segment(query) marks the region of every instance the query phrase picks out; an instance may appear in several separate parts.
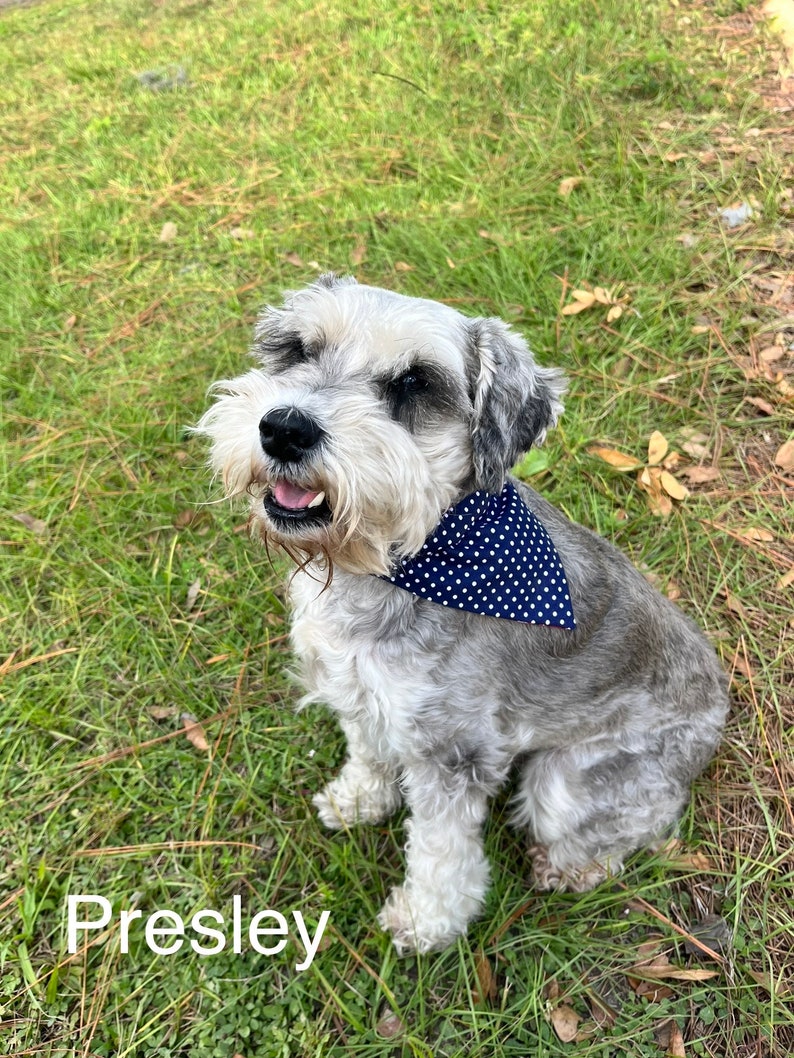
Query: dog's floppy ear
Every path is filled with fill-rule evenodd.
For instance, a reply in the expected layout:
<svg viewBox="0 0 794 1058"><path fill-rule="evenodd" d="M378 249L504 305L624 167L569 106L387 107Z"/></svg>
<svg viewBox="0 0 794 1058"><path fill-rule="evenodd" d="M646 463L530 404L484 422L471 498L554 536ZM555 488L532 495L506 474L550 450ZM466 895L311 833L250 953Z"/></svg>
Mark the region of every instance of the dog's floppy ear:
<svg viewBox="0 0 794 1058"><path fill-rule="evenodd" d="M567 382L560 370L538 367L525 341L498 318L472 320L470 326L472 342L471 385L473 408L472 441L475 488L494 493L500 492L508 472L521 454L544 439L547 429L553 426L563 409L561 398Z"/></svg>

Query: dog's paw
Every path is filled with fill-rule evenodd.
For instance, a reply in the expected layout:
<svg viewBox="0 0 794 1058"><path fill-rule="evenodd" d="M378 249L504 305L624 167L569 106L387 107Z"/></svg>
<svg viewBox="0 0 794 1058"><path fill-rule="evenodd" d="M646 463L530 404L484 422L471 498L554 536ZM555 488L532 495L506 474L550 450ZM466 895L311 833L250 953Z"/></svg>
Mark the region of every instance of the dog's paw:
<svg viewBox="0 0 794 1058"><path fill-rule="evenodd" d="M541 845L533 845L527 850L532 862L532 880L536 888L543 891L556 890L566 890L574 892L582 892L592 889L603 881L610 873L604 865L593 862L582 868L571 868L563 870L552 863L548 847Z"/></svg>
<svg viewBox="0 0 794 1058"><path fill-rule="evenodd" d="M356 823L377 823L383 821L399 807L401 796L397 783L389 782L374 774L364 777L359 774L352 781L343 773L312 798L320 819L328 829L340 829Z"/></svg>
<svg viewBox="0 0 794 1058"><path fill-rule="evenodd" d="M378 922L383 929L391 933L394 945L399 955L418 954L441 950L466 931L466 922L455 923L440 906L423 906L422 901L411 898L404 887L394 887L378 916Z"/></svg>

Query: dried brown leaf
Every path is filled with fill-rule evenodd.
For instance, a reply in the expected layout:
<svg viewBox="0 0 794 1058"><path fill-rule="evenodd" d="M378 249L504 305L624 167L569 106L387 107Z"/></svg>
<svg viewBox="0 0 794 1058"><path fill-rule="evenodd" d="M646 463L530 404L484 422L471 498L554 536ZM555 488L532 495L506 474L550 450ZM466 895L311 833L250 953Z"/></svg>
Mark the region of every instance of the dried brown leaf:
<svg viewBox="0 0 794 1058"><path fill-rule="evenodd" d="M773 362L782 358L785 354L785 347L778 345L774 345L772 346L768 346L760 350L758 354L759 359L767 363Z"/></svg>
<svg viewBox="0 0 794 1058"><path fill-rule="evenodd" d="M571 292L574 300L562 309L562 315L571 315L579 313L592 307L596 302L595 294L591 291L580 289L575 289Z"/></svg>
<svg viewBox="0 0 794 1058"><path fill-rule="evenodd" d="M773 542L775 539L775 534L768 529L752 526L739 531L738 535L747 540L754 541Z"/></svg>
<svg viewBox="0 0 794 1058"><path fill-rule="evenodd" d="M622 306L616 304L612 306L607 314L606 320L609 323L613 322L618 319L623 315L624 310Z"/></svg>
<svg viewBox="0 0 794 1058"><path fill-rule="evenodd" d="M479 950L477 954L475 966L477 977L477 984L473 992L474 1003L495 1002L497 995L497 987L495 977L489 960L483 951Z"/></svg>
<svg viewBox="0 0 794 1058"><path fill-rule="evenodd" d="M682 1034L676 1023L672 1019L661 1024L653 1031L657 1044L668 1058L686 1058L685 1044Z"/></svg>
<svg viewBox="0 0 794 1058"><path fill-rule="evenodd" d="M186 608L187 612L192 611L195 606L197 600L201 589L201 579L197 579L189 586L186 598Z"/></svg>
<svg viewBox="0 0 794 1058"><path fill-rule="evenodd" d="M715 481L721 476L719 469L711 466L692 466L681 469L680 473L688 479L691 484L702 484Z"/></svg>
<svg viewBox="0 0 794 1058"><path fill-rule="evenodd" d="M376 1025L376 1033L381 1037L387 1039L393 1038L403 1032L405 1027L399 1015L389 1009L383 1012Z"/></svg>
<svg viewBox="0 0 794 1058"><path fill-rule="evenodd" d="M634 457L614 449L595 445L591 446L587 449L588 453L597 457L607 463L615 469L624 472L635 470L642 466L642 463Z"/></svg>
<svg viewBox="0 0 794 1058"><path fill-rule="evenodd" d="M648 462L651 466L660 464L669 451L669 443L666 437L660 431L656 430L651 435L648 446Z"/></svg>
<svg viewBox="0 0 794 1058"><path fill-rule="evenodd" d="M553 1029L558 1037L562 1042L572 1042L576 1037L580 1020L579 1016L571 1007L566 1004L561 1004L552 1010L550 1017Z"/></svg>
<svg viewBox="0 0 794 1058"><path fill-rule="evenodd" d="M745 398L748 403L758 408L764 415L775 415L775 407L770 403L762 398L754 397Z"/></svg>
<svg viewBox="0 0 794 1058"><path fill-rule="evenodd" d="M775 464L785 470L789 471L794 470L794 438L780 446L774 458Z"/></svg>
<svg viewBox="0 0 794 1058"><path fill-rule="evenodd" d="M152 718L156 720L164 720L175 716L177 712L176 706L152 706L147 709L147 711Z"/></svg>
<svg viewBox="0 0 794 1058"><path fill-rule="evenodd" d="M720 971L697 967L691 968L681 968L670 965L657 965L651 964L635 966L628 970L630 974L658 980L697 981L708 980L720 975Z"/></svg>
<svg viewBox="0 0 794 1058"><path fill-rule="evenodd" d="M672 498L680 501L689 496L689 490L668 471L662 470L660 476L660 483L665 492Z"/></svg>
<svg viewBox="0 0 794 1058"><path fill-rule="evenodd" d="M206 737L205 730L192 714L186 712L179 715L185 730L185 735L190 743L197 749L203 752L208 751L210 747Z"/></svg>
<svg viewBox="0 0 794 1058"><path fill-rule="evenodd" d="M172 242L176 239L178 232L177 226L174 222L168 221L163 224L159 236L159 242L168 243Z"/></svg>
<svg viewBox="0 0 794 1058"><path fill-rule="evenodd" d="M47 523L26 513L21 513L17 514L12 514L11 517L22 525L31 532L39 536L44 535L47 531Z"/></svg>
<svg viewBox="0 0 794 1058"><path fill-rule="evenodd" d="M563 197L568 197L575 188L582 182L584 178L580 176L573 176L562 179L560 182L557 189L559 195Z"/></svg>
<svg viewBox="0 0 794 1058"><path fill-rule="evenodd" d="M709 439L706 435L692 428L685 428L680 431L680 435L684 438L681 448L689 455L698 460L704 460L710 457L710 452L707 446Z"/></svg>

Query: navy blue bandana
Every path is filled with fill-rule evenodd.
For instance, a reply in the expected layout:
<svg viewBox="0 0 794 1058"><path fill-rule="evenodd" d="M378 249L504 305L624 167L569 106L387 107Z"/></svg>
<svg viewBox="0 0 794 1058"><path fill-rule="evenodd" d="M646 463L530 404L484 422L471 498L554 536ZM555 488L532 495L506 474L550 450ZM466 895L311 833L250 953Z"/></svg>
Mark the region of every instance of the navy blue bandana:
<svg viewBox="0 0 794 1058"><path fill-rule="evenodd" d="M450 608L527 623L572 629L576 627L566 576L559 556L545 528L509 481L499 495L476 490L445 512L438 526L417 554L402 561L386 579L413 594Z"/></svg>

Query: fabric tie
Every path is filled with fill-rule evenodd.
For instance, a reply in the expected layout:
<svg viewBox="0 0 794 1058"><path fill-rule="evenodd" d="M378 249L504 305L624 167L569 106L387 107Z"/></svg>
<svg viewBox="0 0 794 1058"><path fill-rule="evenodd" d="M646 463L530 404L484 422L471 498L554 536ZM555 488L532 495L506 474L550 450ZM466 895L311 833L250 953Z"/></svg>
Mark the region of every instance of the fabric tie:
<svg viewBox="0 0 794 1058"><path fill-rule="evenodd" d="M445 512L439 524L417 554L402 561L385 579L413 594L447 607L520 622L572 629L576 627L566 576L559 556L545 528L521 498L515 487L508 481L499 495L476 490Z"/></svg>

